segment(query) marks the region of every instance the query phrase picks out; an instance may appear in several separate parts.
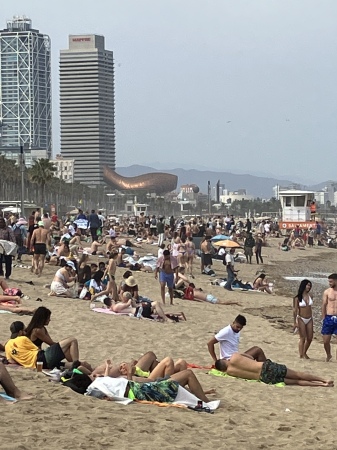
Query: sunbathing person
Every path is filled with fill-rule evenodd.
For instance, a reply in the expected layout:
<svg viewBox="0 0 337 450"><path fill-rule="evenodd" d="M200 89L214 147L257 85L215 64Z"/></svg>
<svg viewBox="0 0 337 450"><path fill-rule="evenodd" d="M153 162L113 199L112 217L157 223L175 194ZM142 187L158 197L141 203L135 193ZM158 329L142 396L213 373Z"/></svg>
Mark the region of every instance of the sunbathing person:
<svg viewBox="0 0 337 450"><path fill-rule="evenodd" d="M263 273L262 273L254 280L253 284L253 288L254 290L258 290L262 292L267 292L268 294L272 294L269 284L266 279L266 275Z"/></svg>
<svg viewBox="0 0 337 450"><path fill-rule="evenodd" d="M61 268L57 271L51 284L51 290L48 296L54 296L74 298L77 297L77 292L74 291L74 287L70 287L68 283L72 282L77 280L76 269L75 264L71 261L67 261L65 266Z"/></svg>
<svg viewBox="0 0 337 450"><path fill-rule="evenodd" d="M10 325L11 337L5 345L5 353L9 363L16 363L26 368L35 368L38 361L43 363L43 369L52 369L56 367L60 367L62 361L66 359L65 367L71 367L74 362L79 360L79 356L78 343L76 339L72 337L62 340L49 346L46 350L42 350L37 346L25 335L24 326L23 322L15 322Z"/></svg>
<svg viewBox="0 0 337 450"><path fill-rule="evenodd" d="M140 357L138 361L134 360L133 363L135 366L135 372L132 378L136 381L142 381L140 378L150 381L154 381L158 378L166 377L183 370L187 370L187 364L185 360L179 358L175 364L171 357L166 357L159 362L156 356L151 350ZM96 368L91 374L93 378L104 375L104 376L117 377L126 376L126 367L124 362L114 366L109 359Z"/></svg>
<svg viewBox="0 0 337 450"><path fill-rule="evenodd" d="M12 313L23 314L33 314L34 310L30 308L22 306L22 301L20 296L5 295L5 293L4 295L0 295L0 310L14 312ZM10 288L9 287L5 280L1 277L0 278L0 286L4 293L5 291Z"/></svg>
<svg viewBox="0 0 337 450"><path fill-rule="evenodd" d="M207 294L205 293L200 289L195 288L193 283L190 283L190 286L193 287L193 298L190 299L196 301L201 302L205 302L214 304L227 305L234 305L241 306L240 303L231 301L224 301L220 300L213 295L211 294Z"/></svg>
<svg viewBox="0 0 337 450"><path fill-rule="evenodd" d="M163 403L171 403L175 401L179 401L180 387L188 386L190 392L200 400L214 409L218 408L220 401L210 403L206 394L215 392L214 390L204 391L192 370L188 369L171 375L168 379L160 381L144 382L144 383L133 381L132 379L135 369L134 363L125 363L126 378L108 378L110 387L114 387L116 397L124 397L134 399L149 401L155 401ZM101 398L106 398L103 392ZM115 384L112 380L116 380Z"/></svg>
<svg viewBox="0 0 337 450"><path fill-rule="evenodd" d="M294 385L318 387L333 387L335 382L314 375L289 369L284 365L275 363L268 359L263 362L255 361L250 355L244 354L236 353L232 355L230 360L217 360L215 364L215 368L220 371L225 372L229 375L240 378L260 381L267 384L275 384L283 382L287 385Z"/></svg>
<svg viewBox="0 0 337 450"><path fill-rule="evenodd" d="M2 362L0 362L0 383L3 388L4 389L6 394L11 397L16 399L16 401L29 400L35 398L31 395L26 394L19 389L14 383L11 377L6 368ZM7 402L9 401L7 400L6 400L1 397L0 398L0 403Z"/></svg>
<svg viewBox="0 0 337 450"><path fill-rule="evenodd" d="M0 288L2 289L3 293L3 295L0 295L0 303L5 302L5 303L10 301L11 302L18 304L16 305L21 305L22 301L20 296L17 295L15 296L10 295L6 294L6 290L10 289L7 283L3 277L0 277Z"/></svg>
<svg viewBox="0 0 337 450"><path fill-rule="evenodd" d="M156 301L140 305L136 303L130 292L124 292L121 297L122 301L117 303L113 303L110 308L113 311L119 313L128 313L136 316L139 311L139 308L142 308L140 312L141 317L153 319L152 314L158 315L161 320L165 322L171 321L166 315L160 303Z"/></svg>

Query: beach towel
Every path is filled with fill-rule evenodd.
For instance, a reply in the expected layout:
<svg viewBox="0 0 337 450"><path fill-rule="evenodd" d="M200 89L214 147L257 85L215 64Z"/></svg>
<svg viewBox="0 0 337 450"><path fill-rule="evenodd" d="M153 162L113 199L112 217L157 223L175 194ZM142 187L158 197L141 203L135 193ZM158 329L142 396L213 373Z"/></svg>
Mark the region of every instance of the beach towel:
<svg viewBox="0 0 337 450"><path fill-rule="evenodd" d="M187 363L187 367L189 368L204 369L205 369L209 370L213 368L213 366L204 366L192 363Z"/></svg>
<svg viewBox="0 0 337 450"><path fill-rule="evenodd" d="M15 314L13 312L5 310L1 310L0 308L0 313L3 314ZM1 303L0 306L1 308Z"/></svg>
<svg viewBox="0 0 337 450"><path fill-rule="evenodd" d="M109 309L103 308L93 308L92 311L100 313L115 315L124 315L132 317L134 317L135 316L131 313L122 313L124 312L117 313Z"/></svg>
<svg viewBox="0 0 337 450"><path fill-rule="evenodd" d="M0 396L5 400L8 401L15 402L18 401L14 398L9 396L5 393L4 392L0 392Z"/></svg>
<svg viewBox="0 0 337 450"><path fill-rule="evenodd" d="M231 376L226 373L219 371L215 369L211 369L208 373L207 371L208 374L216 376L224 377L242 380L250 382L262 382L259 380L253 380L236 377ZM284 387L286 383L282 382L280 383L273 384L273 386L280 387Z"/></svg>
<svg viewBox="0 0 337 450"><path fill-rule="evenodd" d="M126 380L107 377L98 377L89 386L85 395L94 396L99 398L103 395L118 403L126 405L134 402L129 398L121 397L121 392L124 392L126 387ZM178 386L177 396L172 404L188 406L193 407L197 406L200 401L197 397L182 387ZM216 400L207 403L202 401L202 407L207 408L213 411L218 408L220 404L220 400Z"/></svg>

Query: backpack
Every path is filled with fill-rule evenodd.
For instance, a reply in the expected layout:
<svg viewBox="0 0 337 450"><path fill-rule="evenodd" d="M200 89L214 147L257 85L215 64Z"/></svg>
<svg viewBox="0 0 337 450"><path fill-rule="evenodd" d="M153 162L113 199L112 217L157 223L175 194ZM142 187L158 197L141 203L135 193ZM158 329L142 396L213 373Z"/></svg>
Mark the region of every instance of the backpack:
<svg viewBox="0 0 337 450"><path fill-rule="evenodd" d="M15 238L23 236L22 235L21 225L17 226L16 224L14 229L13 227L13 230Z"/></svg>
<svg viewBox="0 0 337 450"><path fill-rule="evenodd" d="M151 225L152 225L156 226L157 222L155 218L154 217L151 221Z"/></svg>

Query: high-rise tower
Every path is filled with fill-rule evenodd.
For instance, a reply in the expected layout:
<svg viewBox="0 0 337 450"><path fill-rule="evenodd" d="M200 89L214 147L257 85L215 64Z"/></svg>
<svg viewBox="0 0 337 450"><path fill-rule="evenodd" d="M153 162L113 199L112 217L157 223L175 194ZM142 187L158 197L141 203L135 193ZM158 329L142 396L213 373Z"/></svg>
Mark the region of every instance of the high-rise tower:
<svg viewBox="0 0 337 450"><path fill-rule="evenodd" d="M0 31L0 152L10 159L17 159L20 151L20 145L25 146L25 153L26 165L30 165L35 158L50 158L52 149L51 98L51 73L50 50L50 38L32 27L32 23L30 19L24 16L14 16L12 20L7 21L7 28Z"/></svg>
<svg viewBox="0 0 337 450"><path fill-rule="evenodd" d="M60 51L60 105L61 127L61 153L63 157L75 160L74 167L74 180L93 185L103 183L103 166L107 165L115 169L115 130L114 75L113 52L105 49L104 37L97 35L69 35L69 49Z"/></svg>

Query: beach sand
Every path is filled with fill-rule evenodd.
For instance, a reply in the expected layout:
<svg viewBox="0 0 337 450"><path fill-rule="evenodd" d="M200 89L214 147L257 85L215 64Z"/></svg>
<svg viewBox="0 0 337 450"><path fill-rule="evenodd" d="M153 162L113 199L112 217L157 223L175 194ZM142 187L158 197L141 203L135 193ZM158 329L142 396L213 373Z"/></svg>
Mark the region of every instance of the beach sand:
<svg viewBox="0 0 337 450"><path fill-rule="evenodd" d="M221 398L221 406L213 415L184 409L136 404L125 406L82 396L61 385L48 381L47 377L31 370L8 368L18 387L37 396L35 400L2 406L1 435L0 448L8 450L52 449L141 449L245 448L254 449L287 448L308 449L335 448L335 438L332 431L335 414L333 407L337 400L337 388L276 387L259 383L208 375L205 370L194 370L205 389L216 388L217 392L211 399ZM238 264L239 279L252 281L258 269L264 268L270 281L275 282L276 295L240 291L228 292L218 286L211 286L212 278L199 274L200 259L195 262L196 285L222 299L239 301L242 306L225 306L199 303L175 299L175 306L166 306L167 312L184 311L188 322L172 323L159 323L91 312L88 301L47 297L48 290L42 286L51 281L56 268L46 265L42 278L36 278L28 269L14 268L10 283L10 287L19 287L31 298L24 303L33 308L43 305L53 310L48 330L54 341L73 335L79 340L80 357L95 365L107 358L117 362L137 357L151 349L161 358L165 356L182 357L192 364L208 365L212 363L207 348L207 342L219 329L229 324L239 312L247 317L247 325L241 333L240 351L255 345L262 346L268 358L294 369L313 372L333 380L337 367L333 345L333 362L324 363L325 356L320 335L316 335L309 351L310 360L300 360L298 356L298 336L292 334L292 295L282 295L290 285L283 281L282 275L291 275L304 258L308 265L313 258L323 259L326 267L331 259L331 272L335 271L332 259L336 251L323 248L283 252L278 250L278 239L270 239L270 247L263 248L265 266ZM135 273L141 294L159 301L159 285L153 274ZM26 325L31 318L0 313L0 342L4 343L9 337L9 324L15 320L22 320ZM218 276L225 276L225 267L217 260L213 265ZM157 253L157 246L148 246L143 251ZM118 269L116 280L120 281L124 269ZM37 297L43 298L42 303L36 301ZM316 303L320 304L321 298L316 297ZM34 286L25 283L32 280ZM24 263L30 263L27 256Z"/></svg>

